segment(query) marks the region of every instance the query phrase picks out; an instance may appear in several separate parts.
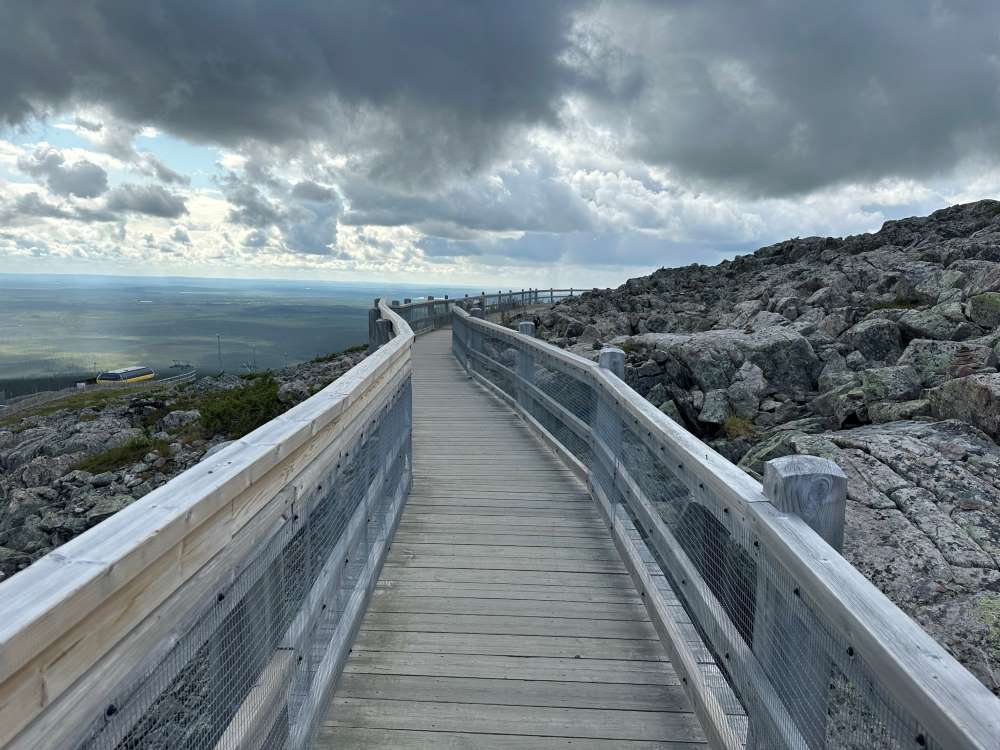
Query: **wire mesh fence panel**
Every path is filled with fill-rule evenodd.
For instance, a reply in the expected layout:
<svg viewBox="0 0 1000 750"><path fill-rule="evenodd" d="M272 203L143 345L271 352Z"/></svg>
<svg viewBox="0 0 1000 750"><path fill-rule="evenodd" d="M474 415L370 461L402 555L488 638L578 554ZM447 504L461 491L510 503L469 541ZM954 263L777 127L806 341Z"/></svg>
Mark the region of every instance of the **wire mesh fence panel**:
<svg viewBox="0 0 1000 750"><path fill-rule="evenodd" d="M183 627L174 634L172 648L128 682L109 691L107 709L87 730L80 750L200 750L204 748L302 748L308 743L377 575L400 506L407 491L410 472L411 390L406 377L374 412L365 428L335 453L321 452L308 469L309 481L267 528L259 529L260 543L228 570L220 569L220 583L197 605Z"/></svg>
<svg viewBox="0 0 1000 750"><path fill-rule="evenodd" d="M704 476L705 467L676 460L669 438L643 422L595 377L593 364L554 354L545 344L462 315L454 316L455 353L467 368L515 401L587 468L592 489L611 503L610 515L624 514L633 522L652 552L657 570L665 576L686 612L683 627L708 648L738 705L723 706L717 720L733 747L744 745L752 750L835 748L839 750L944 748L900 694L919 693L921 684L894 685L877 666L856 649L840 615L854 603L841 600L833 609L817 601L807 584L787 568L788 547L755 531L754 520L767 504L739 508L713 492Z"/></svg>

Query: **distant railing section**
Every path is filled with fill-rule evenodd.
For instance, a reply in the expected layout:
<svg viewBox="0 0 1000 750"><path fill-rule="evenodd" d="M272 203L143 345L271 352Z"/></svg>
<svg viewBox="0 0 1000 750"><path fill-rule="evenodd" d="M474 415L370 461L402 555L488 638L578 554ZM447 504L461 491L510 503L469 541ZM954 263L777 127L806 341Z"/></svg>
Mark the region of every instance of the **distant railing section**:
<svg viewBox="0 0 1000 750"><path fill-rule="evenodd" d="M810 457L791 457L767 463L764 487L653 407L621 380L625 353L615 349L602 350L600 364L534 339L532 323L521 323L519 332L483 320L482 310L453 312L453 351L470 376L517 409L587 482L607 517L620 551L643 590L648 611L684 680L713 746L757 750L875 749L995 750L1000 747L1000 701L820 537L838 545L843 533L845 478L833 463ZM716 662L697 656L703 642Z"/></svg>
<svg viewBox="0 0 1000 750"><path fill-rule="evenodd" d="M449 298L448 294L440 298L430 296L415 301L409 298L391 301L389 307L407 322L416 334L451 325L451 313L456 306L469 311L475 307L485 310L486 316L537 306L551 305L562 300L578 296L584 290L572 288L566 289L545 289L499 290L495 293L483 292L479 295L465 295L459 298ZM378 310L374 308L370 311L369 328L369 339L374 349L380 344L381 338L377 330Z"/></svg>
<svg viewBox="0 0 1000 750"><path fill-rule="evenodd" d="M326 707L381 567L411 483L411 356L413 333L403 320L384 305L380 311L389 341L325 389L54 551L0 585L0 748L247 750L306 747Z"/></svg>

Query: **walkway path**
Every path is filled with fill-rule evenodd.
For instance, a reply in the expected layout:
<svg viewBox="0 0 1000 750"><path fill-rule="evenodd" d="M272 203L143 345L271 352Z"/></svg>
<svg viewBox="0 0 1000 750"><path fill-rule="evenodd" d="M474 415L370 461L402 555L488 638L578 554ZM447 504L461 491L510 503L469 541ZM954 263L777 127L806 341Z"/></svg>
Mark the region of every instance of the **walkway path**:
<svg viewBox="0 0 1000 750"><path fill-rule="evenodd" d="M571 748L578 750L705 748L703 735L687 698L604 525L584 486L553 457L510 409L467 378L450 352L450 330L438 330L416 339L413 381L414 486L377 588L314 747L326 749L369 748L418 749Z"/></svg>

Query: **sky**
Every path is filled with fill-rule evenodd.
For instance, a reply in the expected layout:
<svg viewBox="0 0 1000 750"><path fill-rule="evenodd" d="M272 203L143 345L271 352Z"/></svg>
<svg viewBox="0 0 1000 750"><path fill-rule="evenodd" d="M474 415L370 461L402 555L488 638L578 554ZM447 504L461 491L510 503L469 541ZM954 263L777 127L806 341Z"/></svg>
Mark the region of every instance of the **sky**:
<svg viewBox="0 0 1000 750"><path fill-rule="evenodd" d="M514 287L609 286L664 266L711 263L790 237L875 232L886 219L923 214L953 203L1000 197L1000 4L992 0L845 0L836 3L795 0L529 1L148 0L0 1L0 271L403 281Z"/></svg>

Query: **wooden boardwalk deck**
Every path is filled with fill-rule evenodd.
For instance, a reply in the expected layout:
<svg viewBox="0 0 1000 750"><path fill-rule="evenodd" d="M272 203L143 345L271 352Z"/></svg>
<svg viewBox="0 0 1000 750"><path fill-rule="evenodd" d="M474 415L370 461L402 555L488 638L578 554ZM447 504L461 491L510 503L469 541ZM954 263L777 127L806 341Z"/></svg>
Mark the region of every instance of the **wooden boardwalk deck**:
<svg viewBox="0 0 1000 750"><path fill-rule="evenodd" d="M478 748L574 748L578 750L705 748L703 732L611 539L583 485L550 454L512 411L465 377L450 351L450 329L422 335L415 343L413 386L414 486L376 591L316 741L315 748Z"/></svg>

